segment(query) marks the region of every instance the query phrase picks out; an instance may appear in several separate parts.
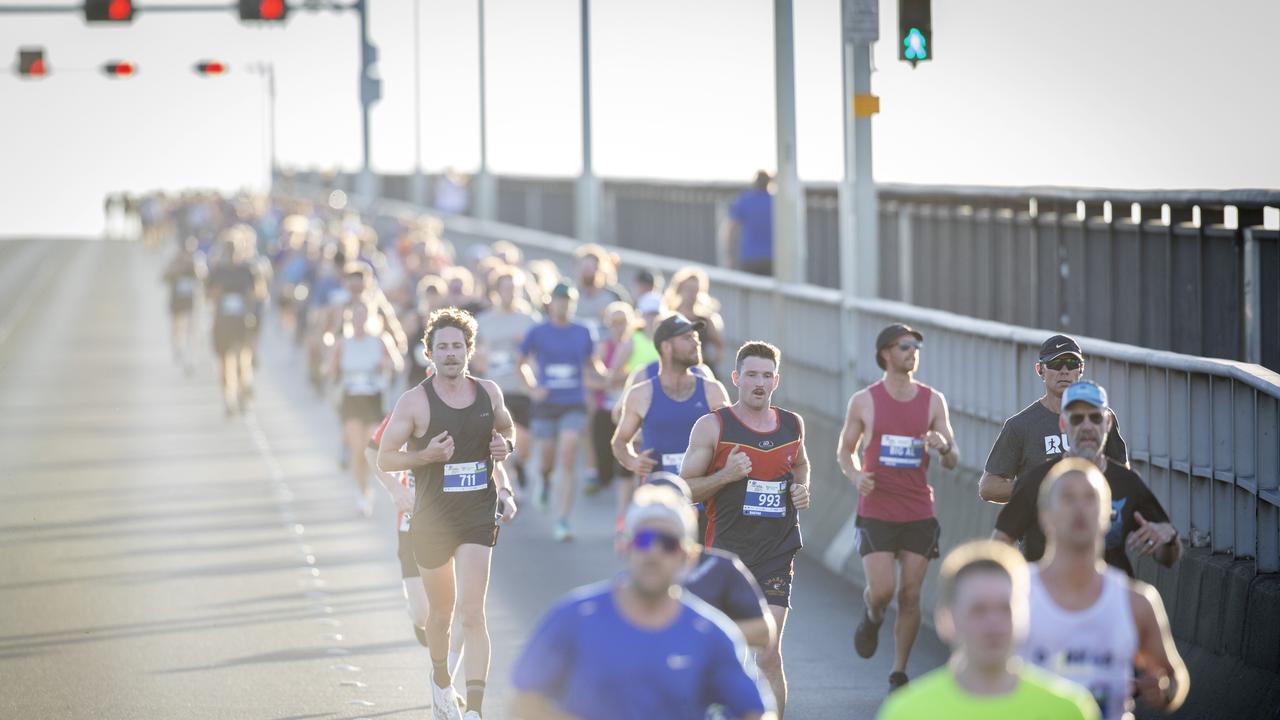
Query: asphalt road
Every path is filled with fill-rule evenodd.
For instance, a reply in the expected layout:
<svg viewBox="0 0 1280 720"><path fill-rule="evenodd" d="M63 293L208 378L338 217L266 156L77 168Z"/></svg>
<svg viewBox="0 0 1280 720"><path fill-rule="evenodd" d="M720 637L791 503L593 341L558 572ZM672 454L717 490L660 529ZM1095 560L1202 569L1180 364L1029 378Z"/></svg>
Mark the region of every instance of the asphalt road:
<svg viewBox="0 0 1280 720"><path fill-rule="evenodd" d="M355 515L350 481L337 464L336 413L306 386L296 354L267 323L255 410L245 418L224 419L206 334L200 333L195 373L188 378L169 356L166 300L158 279L162 261L134 244L44 240L0 242L0 683L0 716L8 718L428 718L427 657L411 633L400 587L391 504L382 497L372 520ZM494 647L486 716L505 718L510 665L538 618L567 590L617 572L612 550L613 497L605 494L579 501L573 544L554 544L549 520L529 504L498 541L488 607ZM893 649L888 623L876 658L865 662L854 655L850 636L861 609L860 590L801 555L784 649L791 690L788 717L806 720L871 718L883 697ZM946 652L928 629L922 631L910 669L913 677L941 663Z"/></svg>

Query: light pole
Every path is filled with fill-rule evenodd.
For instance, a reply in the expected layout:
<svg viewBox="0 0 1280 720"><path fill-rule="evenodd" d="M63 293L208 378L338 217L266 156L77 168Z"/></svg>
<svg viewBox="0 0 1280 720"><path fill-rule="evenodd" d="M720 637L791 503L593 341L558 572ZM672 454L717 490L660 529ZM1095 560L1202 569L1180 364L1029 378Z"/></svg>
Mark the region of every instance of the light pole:
<svg viewBox="0 0 1280 720"><path fill-rule="evenodd" d="M807 260L804 193L798 177L795 98L794 25L792 0L774 0L775 68L775 87L777 150L776 192L774 199L774 276L781 282L804 283Z"/></svg>
<svg viewBox="0 0 1280 720"><path fill-rule="evenodd" d="M276 92L274 64L268 61L261 61L250 64L247 68L248 73L260 75L264 78L264 86L266 98L267 121L268 187L274 183L275 172L278 166L276 147Z"/></svg>
<svg viewBox="0 0 1280 720"><path fill-rule="evenodd" d="M593 168L591 118L590 81L590 23L589 10L590 0L580 0L581 93L582 129L582 168L577 182L576 203L576 233L579 241L584 243L597 242L599 235L598 188Z"/></svg>
<svg viewBox="0 0 1280 720"><path fill-rule="evenodd" d="M412 177L410 189L410 201L419 205L425 204L426 194L426 186L422 163L421 110L421 86L420 9L421 0L412 0L413 10L414 101L414 171Z"/></svg>
<svg viewBox="0 0 1280 720"><path fill-rule="evenodd" d="M479 168L473 182L475 196L474 213L477 218L491 220L496 219L496 192L495 179L489 170L487 139L487 88L485 0L477 0L478 10L479 106L479 135L480 155Z"/></svg>

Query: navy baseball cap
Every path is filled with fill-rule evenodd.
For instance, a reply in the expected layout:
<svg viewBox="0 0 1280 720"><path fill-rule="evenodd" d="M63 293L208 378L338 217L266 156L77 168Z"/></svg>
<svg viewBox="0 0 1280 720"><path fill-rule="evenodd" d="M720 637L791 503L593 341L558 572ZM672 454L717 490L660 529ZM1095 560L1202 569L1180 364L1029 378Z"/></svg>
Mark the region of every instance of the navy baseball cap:
<svg viewBox="0 0 1280 720"><path fill-rule="evenodd" d="M551 293L551 298L562 298L577 299L578 295L577 291L574 287L563 281L556 284Z"/></svg>
<svg viewBox="0 0 1280 720"><path fill-rule="evenodd" d="M1040 362L1047 362L1063 355L1071 354L1083 359L1083 355L1079 345L1074 339L1066 335L1058 334L1047 339L1041 346L1039 357Z"/></svg>
<svg viewBox="0 0 1280 720"><path fill-rule="evenodd" d="M1063 394L1061 407L1065 410L1070 405L1075 402L1084 402L1100 409L1107 409L1109 405L1106 391L1103 387L1091 381L1084 380L1072 383Z"/></svg>
<svg viewBox="0 0 1280 720"><path fill-rule="evenodd" d="M653 342L655 347L665 341L686 333L700 331L705 327L705 321L698 320L691 322L681 314L677 313L666 318L656 327L653 337Z"/></svg>

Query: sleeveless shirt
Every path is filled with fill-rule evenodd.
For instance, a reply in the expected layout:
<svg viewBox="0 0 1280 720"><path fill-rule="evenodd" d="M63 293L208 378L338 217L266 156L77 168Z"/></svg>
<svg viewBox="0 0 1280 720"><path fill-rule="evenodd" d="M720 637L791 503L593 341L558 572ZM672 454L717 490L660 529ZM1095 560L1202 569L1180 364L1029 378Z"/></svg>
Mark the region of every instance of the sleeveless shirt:
<svg viewBox="0 0 1280 720"><path fill-rule="evenodd" d="M1110 567L1106 567L1101 594L1092 606L1080 611L1066 611L1055 602L1043 583L1038 566L1030 567L1030 620L1027 636L1019 653L1023 659L1059 676L1077 683L1090 692L1098 703L1104 720L1121 720L1131 708L1131 686L1133 679L1133 662L1138 646L1138 635L1130 598L1130 584L1123 571Z"/></svg>
<svg viewBox="0 0 1280 720"><path fill-rule="evenodd" d="M684 453L688 446L690 433L697 420L708 412L704 380L695 375L695 387L689 398L680 402L672 400L663 390L660 380L655 378L650 381L652 388L652 400L641 425L642 441L641 451L653 449L651 457L657 462L656 468L679 475Z"/></svg>
<svg viewBox="0 0 1280 720"><path fill-rule="evenodd" d="M722 469L733 449L738 448L748 455L753 467L748 477L722 487L707 503L708 525L705 544L734 552L750 567L802 548L802 543L797 514L789 490L793 476L792 469L801 444L800 421L795 414L780 408L771 407L777 421L774 430L762 433L749 428L741 422L731 408L722 408L714 411L720 420L721 432L708 474Z"/></svg>
<svg viewBox="0 0 1280 720"><path fill-rule="evenodd" d="M497 505L496 486L492 478L493 464L489 449L494 427L494 413L488 394L475 379L468 376L467 380L475 385L476 400L466 408L452 408L441 399L434 388L435 375L421 383L428 397L431 416L427 433L422 438L410 437L409 444L412 451L424 450L439 433L448 431L454 443L454 453L448 461L420 466L413 469L416 500L413 516L419 521L428 521L429 526L443 530L451 528L469 528L494 524Z"/></svg>
<svg viewBox="0 0 1280 720"><path fill-rule="evenodd" d="M893 399L881 379L868 388L874 403L872 430L863 451L862 465L865 472L874 472L875 488L869 495L859 496L858 516L901 523L923 520L934 516L932 488L927 483L929 455L923 439L929 428L929 409L933 392L929 386L918 382L915 397L905 402Z"/></svg>

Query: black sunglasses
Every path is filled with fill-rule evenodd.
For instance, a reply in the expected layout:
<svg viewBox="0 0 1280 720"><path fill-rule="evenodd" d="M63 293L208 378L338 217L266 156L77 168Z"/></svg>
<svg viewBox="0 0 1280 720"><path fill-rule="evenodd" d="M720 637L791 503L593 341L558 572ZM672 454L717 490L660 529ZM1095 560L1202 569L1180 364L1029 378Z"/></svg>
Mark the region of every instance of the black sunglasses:
<svg viewBox="0 0 1280 720"><path fill-rule="evenodd" d="M900 351L907 351L911 349L918 349L922 348L923 344L917 341L903 341L896 344Z"/></svg>
<svg viewBox="0 0 1280 720"><path fill-rule="evenodd" d="M1092 412L1090 413L1072 413L1067 416L1068 423L1073 426L1078 426L1087 418L1092 424L1099 425L1103 424L1104 420L1104 415L1100 412Z"/></svg>
<svg viewBox="0 0 1280 720"><path fill-rule="evenodd" d="M651 529L644 529L639 531L632 537L631 544L634 549L642 551L649 551L656 546L668 554L674 554L684 546L681 538L671 534Z"/></svg>
<svg viewBox="0 0 1280 720"><path fill-rule="evenodd" d="M1079 368L1083 365L1083 361L1075 357L1065 357L1061 358L1056 358L1045 363L1044 366L1055 371L1073 371Z"/></svg>

